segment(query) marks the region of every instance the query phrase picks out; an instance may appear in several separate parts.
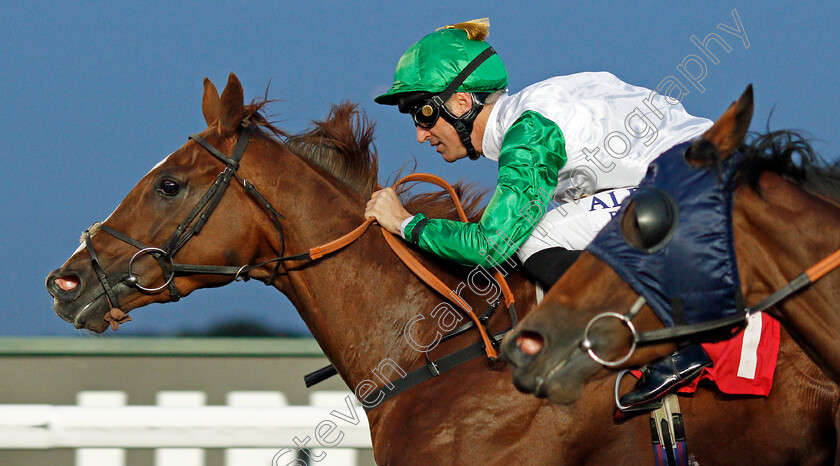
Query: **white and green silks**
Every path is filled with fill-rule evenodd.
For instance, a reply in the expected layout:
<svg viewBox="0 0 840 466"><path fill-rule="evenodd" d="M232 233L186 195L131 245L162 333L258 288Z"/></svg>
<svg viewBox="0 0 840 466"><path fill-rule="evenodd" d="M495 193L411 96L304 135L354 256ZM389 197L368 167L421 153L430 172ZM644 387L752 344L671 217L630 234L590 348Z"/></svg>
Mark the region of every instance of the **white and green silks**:
<svg viewBox="0 0 840 466"><path fill-rule="evenodd" d="M549 198L569 200L608 189L635 186L643 177L650 162L673 145L700 135L712 125L710 120L689 115L680 103L667 99L648 89L630 85L605 72L589 72L552 78L532 85L516 94L502 96L493 107L483 136L482 149L483 156L499 162L499 180L493 196L479 223L465 223L441 219L428 219L419 213L404 226L406 239L416 238L419 247L445 259L467 265L495 266L512 255L531 234L545 213L545 207ZM422 231L412 231L422 221Z"/></svg>

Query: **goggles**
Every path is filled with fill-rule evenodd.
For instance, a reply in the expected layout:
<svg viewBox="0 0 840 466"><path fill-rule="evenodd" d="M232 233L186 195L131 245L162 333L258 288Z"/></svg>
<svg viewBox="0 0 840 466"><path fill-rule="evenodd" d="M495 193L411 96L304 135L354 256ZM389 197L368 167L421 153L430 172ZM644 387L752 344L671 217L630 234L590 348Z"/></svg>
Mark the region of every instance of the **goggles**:
<svg viewBox="0 0 840 466"><path fill-rule="evenodd" d="M407 112L412 116L415 126L427 129L431 129L435 125L442 114L447 121L454 122L460 118L450 112L438 95L424 100ZM487 92L480 93L470 93L473 101L473 107L482 105L485 98L491 93Z"/></svg>
<svg viewBox="0 0 840 466"><path fill-rule="evenodd" d="M422 102L422 103L412 109L409 112L413 119L415 126L426 129L430 129L437 123L442 111L449 113L445 106L438 102L441 100L436 96Z"/></svg>

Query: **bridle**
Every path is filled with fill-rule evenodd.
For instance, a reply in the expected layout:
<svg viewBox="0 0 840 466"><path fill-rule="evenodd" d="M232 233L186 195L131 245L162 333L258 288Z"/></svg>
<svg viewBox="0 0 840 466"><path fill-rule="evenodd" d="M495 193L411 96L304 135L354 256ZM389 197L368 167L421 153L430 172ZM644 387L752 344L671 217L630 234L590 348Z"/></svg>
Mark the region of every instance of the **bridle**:
<svg viewBox="0 0 840 466"><path fill-rule="evenodd" d="M178 301L181 297L174 283L175 274L211 274L233 276L236 281L249 280L249 272L272 263L276 264L265 284L270 286L279 274L281 264L287 261L313 261L347 246L360 237L376 219L369 218L352 231L328 243L314 247L301 254L285 255L284 233L279 219L285 219L257 189L251 182L236 175L239 165L253 131L252 127L245 127L236 143L232 155L228 157L197 134L193 134L189 137L226 165L214 183L161 247L153 247L100 223L85 231L83 237L94 269L111 307L104 317L115 331L120 324L132 320L121 308L118 299L99 260L91 239L96 230L100 230L138 249L129 261L128 271L117 283L124 283L146 293L156 293L168 287L172 301ZM232 178L236 178L247 192L265 209L269 212L280 237L280 256L254 265L228 266L181 264L174 262L174 256L192 237L199 233L221 200ZM517 321L514 306L515 298L500 271L493 272L502 294L497 306L491 305L481 318L471 311L470 306L412 256L407 247L383 228L382 235L391 248L404 264L421 280L443 297L451 301L471 318L472 322L452 331L447 337L455 336L473 327L478 330L482 341L449 359L450 367L454 367L473 357L476 350L483 351L491 358L498 357L495 348L501 339L499 335L490 335L486 325L497 308L504 307L508 310L513 328ZM161 267L165 281L164 285L154 288L142 286L132 269L135 259L145 254L153 256ZM437 176L413 172L397 181L394 187L413 182L429 182L446 190L455 204L460 220L468 221L456 191L445 181ZM416 383L417 379L407 383Z"/></svg>
<svg viewBox="0 0 840 466"><path fill-rule="evenodd" d="M588 247L589 251L609 265L639 296L626 313L607 312L596 315L587 324L579 347L598 363L606 367L617 367L631 358L637 346L666 342L689 343L718 341L730 338L745 326L749 316L766 310L809 286L840 265L840 248L749 309L742 295L735 255L732 227L732 192L728 182L708 170L696 170L684 160L684 151L690 142L684 142L666 152L650 165L647 175L638 188L624 203L618 214L599 234ZM616 318L631 331L632 341L628 352L618 359L608 360L596 354L590 333L597 320ZM666 328L638 333L631 321L646 303L665 324ZM724 271L717 277L703 277L704 287L696 286L696 279L686 279L680 268L690 267L702 272L710 264ZM735 155L726 160L725 178L731 176L736 159ZM696 312L701 307L715 309L720 312L703 314ZM678 223L688 229L686 234L675 235ZM645 282L639 281L638 275L649 277ZM702 237L694 232L703 227Z"/></svg>
<svg viewBox="0 0 840 466"><path fill-rule="evenodd" d="M640 295L631 306L627 313L605 312L597 315L590 320L585 328L583 338L578 347L589 354L594 361L608 368L620 366L633 355L637 346L649 345L672 341L685 341L689 340L706 341L701 336L729 332L730 336L745 326L749 316L766 310L808 287L834 269L840 267L840 249L838 249L752 307L746 308L741 313L705 322L684 325L642 332L638 332L632 322L645 303L645 298ZM615 318L628 328L632 336L631 347L625 355L615 361L602 358L595 353L593 341L589 334L595 322L606 318Z"/></svg>
<svg viewBox="0 0 840 466"><path fill-rule="evenodd" d="M640 295L626 313L605 312L597 315L590 320L585 328L583 338L578 347L597 363L608 368L614 368L623 364L630 359L637 347L666 342L693 342L716 341L731 337L747 325L747 319L752 315L766 310L810 286L829 272L840 266L840 249L838 249L752 307L743 309L743 312L710 321L642 332L638 332L632 322L645 303L645 298ZM615 360L608 360L598 356L594 349L594 344L589 334L595 322L607 318L616 318L631 331L632 340L630 348L625 355ZM627 412L636 410L631 406L626 406L621 403L620 389L621 381L631 369L624 369L618 373L613 394L618 411ZM721 336L723 331L727 336Z"/></svg>
<svg viewBox="0 0 840 466"><path fill-rule="evenodd" d="M250 127L244 127L230 156L223 153L197 134L192 134L188 137L225 164L215 181L166 241L159 247L151 246L98 222L82 234L92 265L111 307L105 318L115 331L120 323L132 320L121 309L121 305L93 246L92 237L99 230L138 249L130 260L126 274L113 285L124 283L146 293L156 293L168 288L172 302L180 300L180 295L173 278L178 274L210 274L234 276L234 280L248 280L250 272L271 263L276 263L272 273L265 283L270 286L279 274L281 264L286 261L311 259L309 253L288 256L284 256L285 248L284 234L280 219L285 219L258 190L251 182L238 176L240 162L254 130ZM232 266L182 264L174 262L174 257L204 226L220 202L232 179L236 179L250 196L254 198L270 215L280 238L280 257L254 265ZM146 254L151 255L160 265L165 282L157 287L141 286L139 278L132 269L137 258Z"/></svg>
<svg viewBox="0 0 840 466"><path fill-rule="evenodd" d="M259 192L253 184L237 175L240 161L253 131L250 127L246 127L238 139L231 156L227 156L196 134L189 135L192 139L225 164L216 181L161 247L153 247L100 223L85 231L83 236L92 264L112 308L104 317L115 331L120 324L132 319L120 309L120 304L99 260L91 239L96 230L100 230L138 249L129 261L128 271L117 283L125 283L147 293L155 293L169 287L173 302L181 298L173 281L176 274L204 274L233 275L235 280L248 280L250 271L275 262L274 270L265 283L270 286L279 273L280 265L286 261L313 261L345 247L360 237L376 219L370 217L352 231L328 243L311 248L305 253L285 256L284 235L279 219L285 219ZM252 197L269 212L280 237L280 257L257 264L238 267L230 266L196 265L175 263L173 257L192 237L198 234L217 206L234 177ZM364 405L369 410L396 395L484 354L494 361L497 357L496 350L505 334L517 325L518 320L514 306L515 299L503 275L496 269L493 274L500 289L500 295L495 303L490 304L484 313L479 317L463 299L421 264L403 243L382 227L381 232L386 242L403 263L422 281L440 295L465 312L473 320L445 334L440 341L455 337L473 328L480 334L480 341L435 360L425 353L426 365L371 392L365 400L377 400L372 406ZM132 270L135 259L147 253L157 260L164 274L165 284L155 288L142 286ZM464 222L468 220L456 191L445 181L437 176L413 172L397 181L394 187L413 182L429 182L443 188L450 196L455 204L460 219ZM490 318L502 307L507 310L512 326L494 335L488 328ZM335 374L335 368L328 366L306 377L308 386Z"/></svg>

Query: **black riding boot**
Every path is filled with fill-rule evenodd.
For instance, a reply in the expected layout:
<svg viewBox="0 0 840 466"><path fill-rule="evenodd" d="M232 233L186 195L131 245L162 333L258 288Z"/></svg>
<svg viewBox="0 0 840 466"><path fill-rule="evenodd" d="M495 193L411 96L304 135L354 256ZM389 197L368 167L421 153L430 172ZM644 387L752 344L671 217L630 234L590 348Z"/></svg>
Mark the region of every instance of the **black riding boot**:
<svg viewBox="0 0 840 466"><path fill-rule="evenodd" d="M669 356L658 360L648 365L643 372L634 389L620 398L620 402L623 406L631 408L638 407L651 403L662 397L672 389L686 384L699 375L703 368L711 365L712 361L699 344L694 344L678 350Z"/></svg>

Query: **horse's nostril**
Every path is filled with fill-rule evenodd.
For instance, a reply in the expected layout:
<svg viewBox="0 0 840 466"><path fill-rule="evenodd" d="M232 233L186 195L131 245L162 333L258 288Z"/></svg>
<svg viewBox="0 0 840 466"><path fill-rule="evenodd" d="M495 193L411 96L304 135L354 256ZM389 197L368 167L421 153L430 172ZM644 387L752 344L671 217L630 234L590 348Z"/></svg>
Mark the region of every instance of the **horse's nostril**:
<svg viewBox="0 0 840 466"><path fill-rule="evenodd" d="M525 354L532 357L538 354L542 350L544 341L542 336L539 333L531 331L524 331L516 338L516 343L519 349Z"/></svg>
<svg viewBox="0 0 840 466"><path fill-rule="evenodd" d="M72 291L79 285L80 281L78 277L70 275L66 276L58 277L55 280L56 285L62 290L68 292Z"/></svg>

